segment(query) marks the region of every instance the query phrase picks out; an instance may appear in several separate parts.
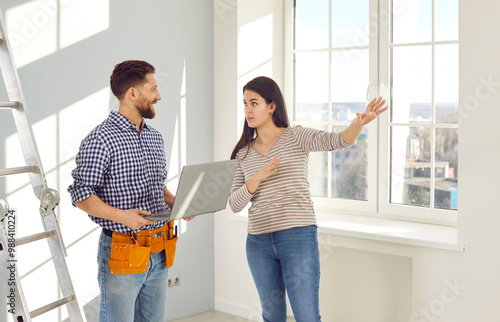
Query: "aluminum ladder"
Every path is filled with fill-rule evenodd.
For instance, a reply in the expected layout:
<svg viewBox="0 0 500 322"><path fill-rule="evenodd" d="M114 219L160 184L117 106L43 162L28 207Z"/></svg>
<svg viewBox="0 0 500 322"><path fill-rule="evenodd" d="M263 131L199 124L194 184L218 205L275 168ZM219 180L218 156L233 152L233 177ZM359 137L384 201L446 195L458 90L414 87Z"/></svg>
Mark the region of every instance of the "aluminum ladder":
<svg viewBox="0 0 500 322"><path fill-rule="evenodd" d="M31 236L15 239L15 247L43 239L47 240L57 276L62 295L61 299L29 312L19 276L12 276L12 286L15 281L15 313L12 309L9 313L14 313L14 322L21 322L31 321L35 317L64 305L66 306L70 320L76 322L87 322L82 308L77 300L65 258L67 254L54 210L59 202L59 196L56 190L48 188L31 124L29 118L17 71L9 44L1 11L0 12L0 67L9 101L0 103L0 109L11 109L26 164L25 166L0 170L0 176L28 173L35 195L40 201L40 213L44 231ZM9 221L9 205L4 199L0 199L0 218L2 222L0 232L0 276L2 276L0 283L5 284L4 277L8 280L11 272L7 269L10 265L15 265L16 261L11 241L13 240L12 233L6 226Z"/></svg>

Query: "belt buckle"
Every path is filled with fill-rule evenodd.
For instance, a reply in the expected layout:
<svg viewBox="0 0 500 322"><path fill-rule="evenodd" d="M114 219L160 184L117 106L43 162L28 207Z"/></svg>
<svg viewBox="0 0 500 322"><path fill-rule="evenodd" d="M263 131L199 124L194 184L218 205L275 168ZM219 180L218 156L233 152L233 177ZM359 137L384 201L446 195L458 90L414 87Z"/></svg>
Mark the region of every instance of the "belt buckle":
<svg viewBox="0 0 500 322"><path fill-rule="evenodd" d="M163 235L163 231L161 231L157 233L152 235L153 240L155 238L161 237Z"/></svg>

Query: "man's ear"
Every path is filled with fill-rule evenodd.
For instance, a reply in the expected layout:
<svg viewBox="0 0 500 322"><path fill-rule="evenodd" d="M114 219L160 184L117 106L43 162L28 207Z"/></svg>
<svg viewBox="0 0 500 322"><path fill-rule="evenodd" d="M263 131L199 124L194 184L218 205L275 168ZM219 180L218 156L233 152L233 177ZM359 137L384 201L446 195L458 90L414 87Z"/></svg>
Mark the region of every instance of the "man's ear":
<svg viewBox="0 0 500 322"><path fill-rule="evenodd" d="M133 100L137 99L137 91L134 87L130 87L126 92L125 95L128 99Z"/></svg>

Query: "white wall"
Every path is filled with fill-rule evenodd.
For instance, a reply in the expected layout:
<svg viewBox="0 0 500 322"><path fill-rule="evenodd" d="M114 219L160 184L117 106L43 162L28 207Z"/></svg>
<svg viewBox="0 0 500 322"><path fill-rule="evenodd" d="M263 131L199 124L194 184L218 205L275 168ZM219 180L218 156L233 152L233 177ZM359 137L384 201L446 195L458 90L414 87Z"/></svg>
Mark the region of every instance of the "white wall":
<svg viewBox="0 0 500 322"><path fill-rule="evenodd" d="M241 126L244 119L242 100L242 86L256 76L264 75L272 76L279 84L283 77L283 42L282 38L283 14L283 1L254 0L250 1L224 1L214 1L214 69L215 104L214 135L216 142L214 156L216 160L228 159L241 133ZM233 220L228 209L215 215L215 305L216 309L242 316L249 319L256 319L259 315L260 303L246 261L245 251L246 223Z"/></svg>
<svg viewBox="0 0 500 322"><path fill-rule="evenodd" d="M110 75L114 65L126 59L141 59L149 61L157 68L156 76L163 99L157 105L157 117L149 123L161 131L164 136L169 164L169 186L174 192L182 164L213 161L213 5L211 1L193 0L149 0L140 2L128 0L64 0L58 8L55 0L27 1L0 0L0 5L16 47L15 57L49 185L61 193L61 202L57 212L69 254L68 261L80 301L85 304L88 321L96 321L98 312L96 305L98 293L96 255L99 230L83 212L71 206L67 188L71 181L70 171L75 167L73 159L82 138L108 115L110 109L116 109L118 105L108 88ZM168 320L212 309L214 304L213 216L208 214L184 225L178 245L175 265L170 270L170 274L181 274L181 285L168 290L167 314ZM19 272L22 277L31 310L57 298L52 264L46 262L49 255L43 241L19 250ZM37 202L27 184L27 177L20 175L6 179L0 179L0 196L6 199L19 215L18 237L41 230ZM0 168L24 165L9 111L1 110L0 115ZM37 321L58 321L64 319L66 314L55 312L38 318Z"/></svg>
<svg viewBox="0 0 500 322"><path fill-rule="evenodd" d="M465 253L321 234L320 240L334 242L339 248L322 244L320 249L322 272L320 308L324 321L357 322L361 321L380 322L428 321L465 322L475 321L500 322L500 256L499 212L496 208L496 184L500 179L497 168L500 152L495 148L500 137L497 122L500 117L500 63L500 43L496 34L500 27L497 14L500 10L500 3L488 0L472 1L460 0L460 94L461 112L459 133L460 137L459 232L459 242L465 244ZM227 158L237 140L229 134L240 131L234 126L243 120L236 111L240 106L242 82L238 60L234 55L239 55L243 26L267 16L270 9L277 18L284 10L265 1L219 1L226 4L223 18L215 12L215 119L215 159ZM227 211L215 218L216 308L238 314L256 321L260 315L260 304L245 258L246 223L237 219ZM263 71L283 85L283 71L278 69ZM282 64L282 58L277 54L272 57L273 66ZM268 33L279 34L283 30L275 26ZM248 6L261 9L262 14L258 14ZM247 50L259 51L260 44Z"/></svg>
<svg viewBox="0 0 500 322"><path fill-rule="evenodd" d="M500 277L497 273L500 269L500 235L498 231L500 224L500 212L497 208L496 201L498 197L496 185L500 177L497 167L500 156L500 150L495 149L500 136L497 121L500 116L500 65L498 59L500 52L500 45L496 32L500 27L497 13L500 9L500 3L484 0L474 2L461 0L460 7L460 101L463 105L459 130L461 175L459 187L460 198L459 203L459 238L466 243L466 253L460 266L460 271L468 288L464 295L464 307L455 309L453 314L448 321L452 321L453 317L471 321L500 321L500 308L498 304L500 300ZM483 79L492 79L496 84L485 85Z"/></svg>

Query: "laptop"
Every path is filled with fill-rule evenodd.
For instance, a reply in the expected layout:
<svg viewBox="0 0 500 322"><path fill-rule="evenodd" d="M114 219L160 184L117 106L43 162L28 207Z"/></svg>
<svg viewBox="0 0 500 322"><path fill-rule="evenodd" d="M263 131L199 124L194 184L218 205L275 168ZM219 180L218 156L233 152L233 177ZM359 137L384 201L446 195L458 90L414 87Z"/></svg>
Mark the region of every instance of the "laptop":
<svg viewBox="0 0 500 322"><path fill-rule="evenodd" d="M187 165L183 167L177 189L173 206L171 210L143 217L149 220L161 220L168 221L210 213L225 209L232 185L238 163L237 159L232 160L192 165Z"/></svg>

